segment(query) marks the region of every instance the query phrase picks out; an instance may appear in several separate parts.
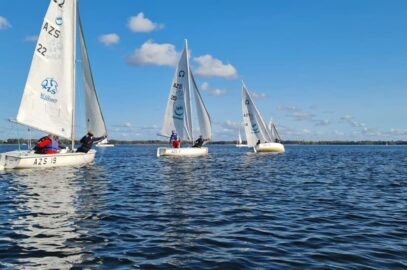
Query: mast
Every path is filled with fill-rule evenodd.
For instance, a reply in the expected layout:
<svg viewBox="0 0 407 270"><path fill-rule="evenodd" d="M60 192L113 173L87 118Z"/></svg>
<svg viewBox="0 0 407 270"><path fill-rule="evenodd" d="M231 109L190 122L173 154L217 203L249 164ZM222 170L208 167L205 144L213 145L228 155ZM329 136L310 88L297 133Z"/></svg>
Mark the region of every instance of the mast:
<svg viewBox="0 0 407 270"><path fill-rule="evenodd" d="M189 99L189 108L193 109L192 108L191 94L190 87L190 79L189 72L190 74L189 59L188 46L187 39L184 39L184 41L186 53L187 71L186 71L188 75L187 80L187 88ZM190 129L192 134L190 134L190 139L191 137L192 142L194 142L192 128L192 113L193 112L189 111L189 115L187 116L190 121L191 125Z"/></svg>
<svg viewBox="0 0 407 270"><path fill-rule="evenodd" d="M74 150L75 140L75 128L76 98L76 35L77 7L77 0L73 0L73 14L74 14L72 22L73 26L73 35L74 37L72 41L73 43L73 76L72 74L73 78L72 77L73 82L72 101L73 102L72 113L72 131L71 129L72 135L71 134L72 139L71 144L72 151Z"/></svg>

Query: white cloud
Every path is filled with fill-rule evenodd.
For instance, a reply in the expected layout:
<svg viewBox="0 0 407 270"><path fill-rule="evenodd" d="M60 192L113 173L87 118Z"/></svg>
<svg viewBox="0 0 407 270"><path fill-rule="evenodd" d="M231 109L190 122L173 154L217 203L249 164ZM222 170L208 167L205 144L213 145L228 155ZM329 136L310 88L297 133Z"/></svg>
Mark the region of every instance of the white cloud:
<svg viewBox="0 0 407 270"><path fill-rule="evenodd" d="M210 55L207 54L207 55L196 57L193 60L199 64L198 68L194 72L196 75L210 77L215 77L236 78L237 76L237 72L235 68L230 64L226 64L222 63L223 62L218 59L214 58Z"/></svg>
<svg viewBox="0 0 407 270"><path fill-rule="evenodd" d="M298 121L303 121L312 120L314 117L314 115L310 113L304 111L294 106L285 106L277 108L281 111L282 111L286 112L286 116L290 117Z"/></svg>
<svg viewBox="0 0 407 270"><path fill-rule="evenodd" d="M98 41L106 46L110 46L119 43L120 39L120 37L115 33L109 33L111 34L106 34L99 36Z"/></svg>
<svg viewBox="0 0 407 270"><path fill-rule="evenodd" d="M8 20L4 17L0 16L0 30L4 30L12 27L11 26L11 25Z"/></svg>
<svg viewBox="0 0 407 270"><path fill-rule="evenodd" d="M161 29L165 26L165 25L152 22L150 19L144 17L144 13L140 12L135 16L129 18L128 26L131 31L136 32L141 32L146 33Z"/></svg>
<svg viewBox="0 0 407 270"><path fill-rule="evenodd" d="M252 97L256 99L262 100L267 98L267 94L263 93L260 93L252 92Z"/></svg>
<svg viewBox="0 0 407 270"><path fill-rule="evenodd" d="M207 82L203 82L205 83L202 83L200 89L203 91L208 91L209 89L209 84Z"/></svg>
<svg viewBox="0 0 407 270"><path fill-rule="evenodd" d="M209 95L214 96L223 96L227 93L226 92L225 90L218 89L219 88L209 91Z"/></svg>
<svg viewBox="0 0 407 270"><path fill-rule="evenodd" d="M147 65L168 66L175 66L177 63L179 58L179 54L176 50L174 45L170 44L159 44L155 43L151 40L146 41L141 47L136 49L127 59L128 64L140 66L141 65Z"/></svg>
<svg viewBox="0 0 407 270"><path fill-rule="evenodd" d="M228 91L217 88L215 89L210 89L209 86L210 85L206 82L202 83L200 88L202 91L207 93L212 96L224 96L227 92Z"/></svg>
<svg viewBox="0 0 407 270"><path fill-rule="evenodd" d="M37 42L38 38L38 35L29 35L31 36L26 36L24 39L25 42Z"/></svg>

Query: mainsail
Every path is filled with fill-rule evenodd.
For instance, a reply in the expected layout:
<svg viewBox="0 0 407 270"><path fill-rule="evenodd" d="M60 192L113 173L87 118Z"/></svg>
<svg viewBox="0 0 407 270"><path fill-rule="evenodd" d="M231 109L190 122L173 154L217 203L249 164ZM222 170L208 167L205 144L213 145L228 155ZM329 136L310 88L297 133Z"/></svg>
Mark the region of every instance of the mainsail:
<svg viewBox="0 0 407 270"><path fill-rule="evenodd" d="M182 140L192 141L192 128L190 91L189 82L188 48L185 42L185 47L178 64L172 82L170 92L164 117L163 127L159 135L170 137L172 129L175 129Z"/></svg>
<svg viewBox="0 0 407 270"><path fill-rule="evenodd" d="M81 22L79 13L79 9L77 12L78 16L79 33L81 58L82 68L82 76L84 97L85 101L86 122L87 130L93 132L95 137L107 136L107 132L103 116L98 99L91 70L90 64L85 41Z"/></svg>
<svg viewBox="0 0 407 270"><path fill-rule="evenodd" d="M247 143L249 147L255 146L259 139L261 143L268 142L272 142L273 140L271 135L263 119L260 114L247 90L245 85L243 83L242 90L242 105L244 126L247 140Z"/></svg>
<svg viewBox="0 0 407 270"><path fill-rule="evenodd" d="M44 19L34 54L16 121L19 123L45 132L52 133L65 138L73 139L74 112L75 92L75 57L76 1L51 1Z"/></svg>

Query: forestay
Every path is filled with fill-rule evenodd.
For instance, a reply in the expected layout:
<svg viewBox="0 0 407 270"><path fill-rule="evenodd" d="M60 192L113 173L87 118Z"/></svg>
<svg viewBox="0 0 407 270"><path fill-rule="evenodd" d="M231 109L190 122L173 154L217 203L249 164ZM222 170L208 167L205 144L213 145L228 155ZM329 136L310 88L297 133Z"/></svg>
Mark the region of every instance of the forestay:
<svg viewBox="0 0 407 270"><path fill-rule="evenodd" d="M74 72L74 67L75 63L74 59L76 16L76 1L51 1L46 14L38 40L31 65L17 117L17 122L24 125L46 132L55 134L65 138L72 139L74 100L74 94L75 88L74 83L75 77Z"/></svg>
<svg viewBox="0 0 407 270"><path fill-rule="evenodd" d="M86 120L87 130L93 132L95 137L107 136L107 132L103 116L98 99L91 70L90 64L85 41L80 17L79 10L77 11L79 30L80 50L81 54L82 72L83 89L85 104Z"/></svg>
<svg viewBox="0 0 407 270"><path fill-rule="evenodd" d="M273 142L272 137L264 121L255 105L244 84L243 83L242 90L242 106L244 126L247 140L247 143L249 147L255 146L259 139L261 143L268 142Z"/></svg>

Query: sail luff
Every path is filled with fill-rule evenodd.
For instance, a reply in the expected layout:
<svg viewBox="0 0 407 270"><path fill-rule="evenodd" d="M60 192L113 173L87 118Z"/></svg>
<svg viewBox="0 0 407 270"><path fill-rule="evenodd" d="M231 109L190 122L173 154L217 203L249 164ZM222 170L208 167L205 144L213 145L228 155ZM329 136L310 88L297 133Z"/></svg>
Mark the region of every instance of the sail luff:
<svg viewBox="0 0 407 270"><path fill-rule="evenodd" d="M94 82L93 76L90 64L89 56L88 56L86 43L83 31L83 28L78 7L77 13L80 42L80 46L82 69L82 74L83 90L85 102L86 120L87 130L93 132L95 137L107 136L107 131L102 111L100 105Z"/></svg>

